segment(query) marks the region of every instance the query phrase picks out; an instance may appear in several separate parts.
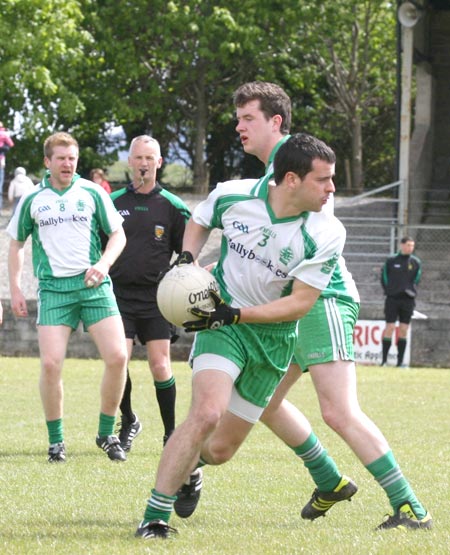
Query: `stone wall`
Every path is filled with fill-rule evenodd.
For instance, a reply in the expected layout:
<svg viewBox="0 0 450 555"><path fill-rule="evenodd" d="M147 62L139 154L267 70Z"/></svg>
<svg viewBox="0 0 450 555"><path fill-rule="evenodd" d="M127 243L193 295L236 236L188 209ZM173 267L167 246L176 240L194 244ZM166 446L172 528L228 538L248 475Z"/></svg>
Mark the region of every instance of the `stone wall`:
<svg viewBox="0 0 450 555"><path fill-rule="evenodd" d="M412 324L412 334L411 355L412 365L419 367L435 367L450 368L450 319L431 318L427 320L414 320ZM28 301L29 317L22 319L15 318L11 313L9 301L3 301L4 313L4 322L0 330L0 356L39 356L36 329L36 300ZM70 339L67 356L73 358L98 358L97 350L88 333L84 332L79 328ZM192 340L191 336L182 333L180 338L172 347L172 360L187 360ZM384 319L381 310L368 307L361 309L361 319ZM134 359L145 359L146 355L143 347L139 345L134 348Z"/></svg>

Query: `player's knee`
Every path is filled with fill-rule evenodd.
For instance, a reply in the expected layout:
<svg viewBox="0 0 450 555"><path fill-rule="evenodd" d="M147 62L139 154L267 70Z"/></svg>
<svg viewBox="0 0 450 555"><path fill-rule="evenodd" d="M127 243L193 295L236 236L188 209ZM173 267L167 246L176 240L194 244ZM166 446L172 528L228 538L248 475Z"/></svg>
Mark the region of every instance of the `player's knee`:
<svg viewBox="0 0 450 555"><path fill-rule="evenodd" d="M191 427L197 432L200 437L206 437L214 431L218 424L222 415L220 409L213 405L202 405L204 406L193 407L189 414L188 419L191 423Z"/></svg>
<svg viewBox="0 0 450 555"><path fill-rule="evenodd" d="M322 417L325 423L334 431L340 435L345 429L349 420L350 420L345 412L338 411L331 407L322 408Z"/></svg>
<svg viewBox="0 0 450 555"><path fill-rule="evenodd" d="M116 349L110 353L105 359L105 365L111 369L116 369L120 371L125 371L127 366L128 358L126 350L120 349Z"/></svg>
<svg viewBox="0 0 450 555"><path fill-rule="evenodd" d="M211 442L208 446L208 452L207 459L209 464L214 465L220 465L225 463L229 461L233 456L236 451L233 445L215 442Z"/></svg>
<svg viewBox="0 0 450 555"><path fill-rule="evenodd" d="M62 367L62 361L53 357L46 356L46 357L41 358L41 372L42 376L48 379L54 377L59 377L61 373Z"/></svg>

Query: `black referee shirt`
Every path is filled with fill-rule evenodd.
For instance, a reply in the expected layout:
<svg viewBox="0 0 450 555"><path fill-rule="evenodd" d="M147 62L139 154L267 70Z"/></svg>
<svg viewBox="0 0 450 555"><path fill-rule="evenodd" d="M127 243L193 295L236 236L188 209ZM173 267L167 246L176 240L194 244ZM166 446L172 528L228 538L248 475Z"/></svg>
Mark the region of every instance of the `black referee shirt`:
<svg viewBox="0 0 450 555"><path fill-rule="evenodd" d="M404 294L407 290L416 293L416 285L419 281L421 276L421 263L420 259L413 255L406 255L399 253L387 259L383 267L381 275L381 282L386 296L396 297Z"/></svg>
<svg viewBox="0 0 450 555"><path fill-rule="evenodd" d="M163 189L160 185L156 184L154 189L150 193L144 194L135 192L132 185L112 193L111 197L118 211L124 219L123 227L128 241L123 251L111 268L109 273L113 281L114 289L127 290L151 289L156 291L157 279L160 272L168 267L173 253L180 253L182 248L182 241L186 223L190 217L190 211L186 204L177 196Z"/></svg>

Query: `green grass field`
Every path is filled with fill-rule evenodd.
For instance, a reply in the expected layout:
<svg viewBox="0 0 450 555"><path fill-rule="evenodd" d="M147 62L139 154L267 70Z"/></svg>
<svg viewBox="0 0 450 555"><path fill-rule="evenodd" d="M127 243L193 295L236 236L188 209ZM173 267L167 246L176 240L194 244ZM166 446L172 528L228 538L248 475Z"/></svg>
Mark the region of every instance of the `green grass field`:
<svg viewBox="0 0 450 555"><path fill-rule="evenodd" d="M434 530L404 533L397 531L375 532L374 528L390 509L386 496L344 443L322 423L310 378L306 375L291 393L290 399L308 415L318 435L343 472L351 476L359 485L359 491L351 503L339 503L326 517L313 522L305 522L300 517L300 510L315 488L299 459L262 425L258 425L232 461L220 467L205 469L204 489L198 509L190 519L171 518L171 524L180 531L174 540L145 542L134 538L134 532L142 516L153 481L162 446L162 430L151 378L145 362L132 362L134 407L145 427L135 443L126 463L113 463L95 445L99 405L99 387L103 365L97 360L67 360L64 372L65 394L65 430L68 459L66 465L51 465L46 462L47 436L38 390L39 360L30 358L5 358L0 359L2 445L0 452L0 551L3 555L56 553L60 555L97 554L131 555L152 553L209 555L342 554L450 554L450 526L449 487L450 433L449 414L450 370L432 369L358 368L360 404L383 430L405 474L434 518ZM186 364L174 363L178 392L178 423L184 418L190 398L190 370Z"/></svg>

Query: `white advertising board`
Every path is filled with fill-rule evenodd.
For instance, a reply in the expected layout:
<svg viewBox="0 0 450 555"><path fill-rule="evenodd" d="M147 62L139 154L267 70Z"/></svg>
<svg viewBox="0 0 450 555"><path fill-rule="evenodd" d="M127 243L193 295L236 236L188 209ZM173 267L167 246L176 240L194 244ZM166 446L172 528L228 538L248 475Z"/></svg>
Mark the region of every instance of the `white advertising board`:
<svg viewBox="0 0 450 555"><path fill-rule="evenodd" d="M354 339L355 361L357 364L380 365L382 358L382 336L386 323L382 320L359 320L356 325L354 331ZM392 366L397 366L397 347L398 327L396 327L388 357L387 365ZM406 349L402 363L409 367L410 361L411 327L410 325L408 332Z"/></svg>

